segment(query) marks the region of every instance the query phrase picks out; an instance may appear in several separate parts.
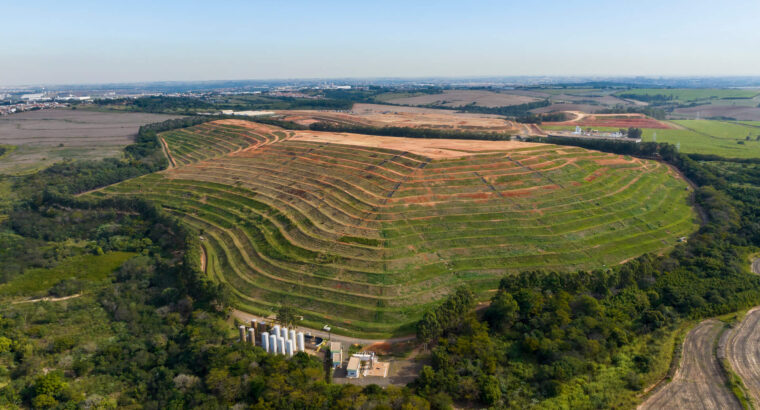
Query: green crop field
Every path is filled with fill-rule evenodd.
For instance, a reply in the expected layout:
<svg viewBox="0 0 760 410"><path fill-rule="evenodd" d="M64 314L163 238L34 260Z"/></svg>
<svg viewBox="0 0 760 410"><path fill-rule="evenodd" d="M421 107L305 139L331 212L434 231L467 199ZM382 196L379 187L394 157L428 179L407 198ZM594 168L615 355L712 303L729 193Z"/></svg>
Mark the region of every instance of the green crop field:
<svg viewBox="0 0 760 410"><path fill-rule="evenodd" d="M207 258L206 271L212 279L229 284L238 309L268 315L282 304L296 308L304 317L304 324L317 328L329 323L338 332L373 337L408 334L425 309L459 286L467 285L482 299L489 297L503 275L531 269L567 270L604 268L648 252L661 252L695 229L697 217L689 205L690 188L671 169L660 163L576 148L537 144L441 159L393 149L316 142L293 138L296 132L260 125L245 127L240 122L220 121L162 134L178 167L121 183L90 195L135 195L154 200L199 231ZM399 139L387 138L389 146Z"/></svg>
<svg viewBox="0 0 760 410"><path fill-rule="evenodd" d="M681 129L643 129L643 141L650 141L665 142L680 146L680 151L686 153L712 154L730 158L760 158L760 142L758 138L760 134L760 123L705 120L676 120L671 122ZM574 130L575 126L541 126L546 130ZM619 128L599 127L594 127L594 129L605 132L617 131Z"/></svg>
<svg viewBox="0 0 760 410"><path fill-rule="evenodd" d="M654 96L658 95L673 96L674 100L682 102L692 102L701 100L720 99L750 99L760 94L760 90L754 89L630 89L632 90L619 91L616 95L624 94L629 95Z"/></svg>

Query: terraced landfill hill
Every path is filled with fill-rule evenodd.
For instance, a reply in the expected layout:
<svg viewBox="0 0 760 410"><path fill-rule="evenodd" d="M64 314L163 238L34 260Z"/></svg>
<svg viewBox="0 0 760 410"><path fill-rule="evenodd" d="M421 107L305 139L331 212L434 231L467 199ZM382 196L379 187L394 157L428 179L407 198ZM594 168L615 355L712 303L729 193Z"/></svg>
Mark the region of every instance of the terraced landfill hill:
<svg viewBox="0 0 760 410"><path fill-rule="evenodd" d="M503 275L531 269L571 270L609 266L644 253L661 250L695 229L695 214L688 205L689 186L664 164L570 147L502 141L470 141L396 138L285 130L244 121L224 120L161 134L177 166L164 172L123 182L93 195L136 195L155 200L201 233L207 256L207 272L215 280L229 283L239 309L266 315L281 305L293 306L305 316L304 324L319 327L328 322L335 331L377 337L410 332L412 324L427 307L464 283L485 300Z"/></svg>

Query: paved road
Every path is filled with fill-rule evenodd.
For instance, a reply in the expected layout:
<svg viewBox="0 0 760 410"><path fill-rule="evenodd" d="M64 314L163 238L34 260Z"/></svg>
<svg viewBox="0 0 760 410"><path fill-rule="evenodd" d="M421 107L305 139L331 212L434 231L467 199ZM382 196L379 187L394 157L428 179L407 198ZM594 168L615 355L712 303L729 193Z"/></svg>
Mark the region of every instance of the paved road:
<svg viewBox="0 0 760 410"><path fill-rule="evenodd" d="M637 408L642 409L743 409L733 393L725 386L726 382L716 356L714 347L723 327L723 323L713 319L709 319L702 322L689 332L684 342L680 366L671 382L651 396Z"/></svg>
<svg viewBox="0 0 760 410"><path fill-rule="evenodd" d="M385 339L369 339L349 337L332 333L331 337L333 341L338 341L344 344L357 344L366 345L383 342L390 343L396 343L408 341L415 339L414 335L393 338ZM235 309L233 309L233 316L249 325L251 320L254 319L261 321L269 321L265 318ZM296 330L316 336L324 338L328 338L328 332L299 326L295 326Z"/></svg>

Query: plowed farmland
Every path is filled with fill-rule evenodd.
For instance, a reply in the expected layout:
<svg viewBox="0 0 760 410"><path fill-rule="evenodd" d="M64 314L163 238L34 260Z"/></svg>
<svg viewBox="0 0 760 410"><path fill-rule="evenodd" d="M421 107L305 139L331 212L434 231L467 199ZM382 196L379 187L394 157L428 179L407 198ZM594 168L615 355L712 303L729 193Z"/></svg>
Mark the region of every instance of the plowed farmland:
<svg viewBox="0 0 760 410"><path fill-rule="evenodd" d="M321 328L327 322L334 331L376 337L409 333L424 310L462 284L471 287L482 300L489 296L503 275L529 269L569 270L610 266L644 253L663 250L695 228L695 214L688 205L689 187L667 167L659 163L570 147L502 141L471 141L396 138L286 130L245 121L223 120L161 134L176 164L174 168L109 187L92 195L135 195L154 200L199 231L207 256L207 272L214 280L229 283L238 308L259 314L268 314L282 304L296 308L304 317L304 325Z"/></svg>

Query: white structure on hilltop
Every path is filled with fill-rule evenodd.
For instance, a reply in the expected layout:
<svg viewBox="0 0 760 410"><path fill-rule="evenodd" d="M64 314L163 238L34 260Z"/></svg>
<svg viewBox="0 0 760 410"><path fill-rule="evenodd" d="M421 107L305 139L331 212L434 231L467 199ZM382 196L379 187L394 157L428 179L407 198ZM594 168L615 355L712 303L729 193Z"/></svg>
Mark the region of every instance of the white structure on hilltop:
<svg viewBox="0 0 760 410"><path fill-rule="evenodd" d="M270 353L275 354L277 354L278 350L278 340L277 336L273 333L269 335L269 349Z"/></svg>
<svg viewBox="0 0 760 410"><path fill-rule="evenodd" d="M286 352L288 357L292 357L294 355L294 351L293 346L294 344L292 340L287 340L286 343Z"/></svg>
<svg viewBox="0 0 760 410"><path fill-rule="evenodd" d="M263 349L268 353L270 352L270 346L269 342L270 340L270 336L268 332L263 332L261 335L261 344Z"/></svg>
<svg viewBox="0 0 760 410"><path fill-rule="evenodd" d="M305 340L304 333L302 332L298 332L297 337L298 351L300 352L304 352L305 350Z"/></svg>

